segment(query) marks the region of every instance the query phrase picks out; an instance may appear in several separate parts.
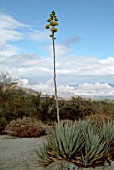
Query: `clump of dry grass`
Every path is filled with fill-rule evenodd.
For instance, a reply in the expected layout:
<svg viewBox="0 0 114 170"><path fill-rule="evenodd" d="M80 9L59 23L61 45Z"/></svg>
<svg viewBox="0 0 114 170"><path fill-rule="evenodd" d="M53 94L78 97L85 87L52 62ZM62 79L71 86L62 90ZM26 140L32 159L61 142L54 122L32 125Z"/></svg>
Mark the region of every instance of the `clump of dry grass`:
<svg viewBox="0 0 114 170"><path fill-rule="evenodd" d="M99 128L99 126L102 126L103 122L106 123L114 121L114 119L111 117L107 115L103 114L96 114L92 115L86 116L85 120L89 120L93 125Z"/></svg>
<svg viewBox="0 0 114 170"><path fill-rule="evenodd" d="M22 118L23 119L19 118L10 122L6 127L6 129L7 133L13 136L22 137L38 137L45 134L45 128L44 124L40 121L37 121L36 119L29 117L24 117Z"/></svg>

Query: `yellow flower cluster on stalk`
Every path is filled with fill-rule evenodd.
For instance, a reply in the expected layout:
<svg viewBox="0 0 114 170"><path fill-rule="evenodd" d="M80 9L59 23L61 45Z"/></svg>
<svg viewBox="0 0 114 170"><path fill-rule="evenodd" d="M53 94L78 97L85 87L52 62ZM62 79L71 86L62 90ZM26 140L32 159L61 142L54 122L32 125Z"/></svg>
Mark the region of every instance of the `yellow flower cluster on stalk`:
<svg viewBox="0 0 114 170"><path fill-rule="evenodd" d="M54 39L57 39L54 37L54 33L58 31L56 27L57 25L58 27L58 21L57 23L58 19L56 16L56 15L55 11L52 11L51 15L50 13L50 18L48 18L47 22L48 22L50 23L45 26L46 29L50 29L51 32L50 37Z"/></svg>

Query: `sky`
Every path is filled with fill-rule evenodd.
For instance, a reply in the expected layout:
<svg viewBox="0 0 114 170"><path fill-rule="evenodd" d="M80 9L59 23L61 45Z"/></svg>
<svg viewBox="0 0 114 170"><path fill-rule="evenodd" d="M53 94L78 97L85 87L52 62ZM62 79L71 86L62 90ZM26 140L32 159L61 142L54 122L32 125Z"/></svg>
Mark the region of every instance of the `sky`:
<svg viewBox="0 0 114 170"><path fill-rule="evenodd" d="M88 95L92 96L97 95L110 95L114 96L114 0L40 0L0 0L0 73L8 73L12 76L18 78L21 85L28 88L32 88L45 94L54 95L53 70L53 63L52 42L50 36L50 31L45 29L46 22L50 14L54 9L59 20L58 32L56 34L56 61L57 77L58 95L64 97L69 97L75 95Z"/></svg>

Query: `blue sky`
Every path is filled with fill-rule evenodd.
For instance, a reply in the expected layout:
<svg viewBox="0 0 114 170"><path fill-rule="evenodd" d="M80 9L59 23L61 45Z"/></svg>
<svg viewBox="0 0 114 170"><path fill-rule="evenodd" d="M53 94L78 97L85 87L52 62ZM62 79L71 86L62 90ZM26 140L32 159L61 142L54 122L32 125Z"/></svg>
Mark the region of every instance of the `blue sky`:
<svg viewBox="0 0 114 170"><path fill-rule="evenodd" d="M52 81L53 77L53 66L52 55L51 40L49 37L49 30L45 30L45 25L51 11L55 10L59 20L58 32L56 35L57 38L56 43L57 67L59 89L62 94L62 90L66 92L70 90L72 94L77 94L86 91L84 94L88 94L90 87L96 93L96 86L98 92L102 95L106 92L104 86L107 88L111 95L114 94L113 90L109 83L114 84L113 77L114 79L114 70L113 66L114 62L114 50L113 46L114 42L114 1L112 0L38 0L25 0L21 1L9 0L0 0L0 48L0 59L1 71L9 71L10 73L26 82L25 84L30 86L35 89L44 91L46 93L52 93L50 89L53 85ZM71 84L76 84L75 89L71 89ZM84 84L83 88L80 84Z"/></svg>

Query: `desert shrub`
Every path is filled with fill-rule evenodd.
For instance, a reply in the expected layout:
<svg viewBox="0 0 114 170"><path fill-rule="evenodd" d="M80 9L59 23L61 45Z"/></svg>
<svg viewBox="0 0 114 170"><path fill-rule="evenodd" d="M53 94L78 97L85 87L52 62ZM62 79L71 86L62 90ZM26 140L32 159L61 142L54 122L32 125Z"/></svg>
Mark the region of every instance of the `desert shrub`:
<svg viewBox="0 0 114 170"><path fill-rule="evenodd" d="M93 100L93 107L95 111L95 113L100 114L111 115L112 116L113 115L114 117L114 111L113 113L114 107L114 102L110 100L105 99L103 100Z"/></svg>
<svg viewBox="0 0 114 170"><path fill-rule="evenodd" d="M7 122L5 118L0 116L0 134L4 134L5 127Z"/></svg>
<svg viewBox="0 0 114 170"><path fill-rule="evenodd" d="M114 146L112 147L111 148L109 154L110 159L114 161Z"/></svg>
<svg viewBox="0 0 114 170"><path fill-rule="evenodd" d="M37 121L36 119L28 117L24 117L22 118L23 119L19 118L10 122L6 127L6 129L7 133L13 136L24 137L38 137L45 134L45 128L42 122L41 121Z"/></svg>
<svg viewBox="0 0 114 170"><path fill-rule="evenodd" d="M90 99L86 99L79 97L72 97L71 100L65 101L64 102L60 108L60 118L62 119L66 119L77 120L85 118L87 115L94 114L95 112L94 110L92 101Z"/></svg>
<svg viewBox="0 0 114 170"><path fill-rule="evenodd" d="M95 127L97 127L98 130L103 124L104 123L108 124L106 123L114 121L112 117L104 114L93 114L95 115L90 115L85 117L85 120L89 120Z"/></svg>
<svg viewBox="0 0 114 170"><path fill-rule="evenodd" d="M24 116L30 116L35 117L40 120L47 123L51 123L57 119L56 110L56 106L55 102L54 97L52 97L46 96L42 98L41 93L35 92L34 94L30 93L29 92L30 88L27 93L27 89L21 88L17 86L16 85L16 81L12 80L9 75L5 75L1 74L0 79L0 115L5 118L7 122L11 122L10 121L18 118L22 118ZM108 116L112 114L114 118L114 102L107 100L96 100L86 99L76 96L78 97L73 97L69 100L68 101L64 100L59 100L60 118L61 119L63 120L67 119L76 120L83 119L87 116L95 114L104 114Z"/></svg>
<svg viewBox="0 0 114 170"><path fill-rule="evenodd" d="M97 100L87 99L80 97L76 96L78 97L73 97L69 100L67 101L63 100L61 105L61 101L59 101L60 113L60 118L63 119L69 119L74 120L85 119L85 117L90 116L95 114L100 115L105 115L105 118L107 115L107 119L110 115L112 117L114 114L113 112L114 108L114 103L112 101L104 100Z"/></svg>
<svg viewBox="0 0 114 170"><path fill-rule="evenodd" d="M41 108L40 111L40 115L41 121L48 123L52 120L56 120L56 111L55 102L53 96L51 99L50 97L46 95L46 96L42 101L41 99L40 108Z"/></svg>
<svg viewBox="0 0 114 170"><path fill-rule="evenodd" d="M53 130L51 135L48 135L47 142L42 146L38 152L38 156L40 163L46 166L51 163L58 160L65 160L73 163L79 167L81 166L84 167L98 166L99 164L102 165L104 164L105 160L108 160L108 155L109 149L108 149L106 154L105 147L106 149L106 139L103 134L102 137L95 129L92 124L88 121L82 120L84 121L73 121L75 122L69 121L63 121L59 123L61 124L56 124L55 128ZM101 134L105 132L106 136L108 136L108 137L108 141L114 142L114 138L113 140L114 134L110 129L110 133L111 132L109 136L108 135L109 131L105 131L104 129L101 129ZM109 129L112 128L113 124L110 124L112 125L108 125Z"/></svg>

